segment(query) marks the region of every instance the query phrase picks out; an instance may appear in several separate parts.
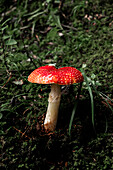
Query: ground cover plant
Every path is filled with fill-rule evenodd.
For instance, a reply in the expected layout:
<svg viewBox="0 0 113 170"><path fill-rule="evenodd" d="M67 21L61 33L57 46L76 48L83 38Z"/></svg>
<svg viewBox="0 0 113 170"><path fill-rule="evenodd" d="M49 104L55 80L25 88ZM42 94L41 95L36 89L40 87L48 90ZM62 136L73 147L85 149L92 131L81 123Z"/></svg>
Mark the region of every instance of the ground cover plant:
<svg viewBox="0 0 113 170"><path fill-rule="evenodd" d="M112 0L87 0L75 1L45 0L41 1L31 0L20 1L10 0L11 1L3 0L0 3L0 122L1 126L0 133L0 168L3 169L61 169L113 169L113 114L112 110L113 102L113 75L112 71L113 67L113 20L113 12L112 14L113 5ZM28 82L28 75L35 69L41 66L50 64L54 64L56 68L68 66L74 67L82 71L85 80L82 85L79 97L79 102L77 95L79 92L80 84L73 85L66 88L62 85L62 100L59 111L58 123L55 131L46 134L42 126L46 112L48 95L50 91L50 86L32 84Z"/></svg>

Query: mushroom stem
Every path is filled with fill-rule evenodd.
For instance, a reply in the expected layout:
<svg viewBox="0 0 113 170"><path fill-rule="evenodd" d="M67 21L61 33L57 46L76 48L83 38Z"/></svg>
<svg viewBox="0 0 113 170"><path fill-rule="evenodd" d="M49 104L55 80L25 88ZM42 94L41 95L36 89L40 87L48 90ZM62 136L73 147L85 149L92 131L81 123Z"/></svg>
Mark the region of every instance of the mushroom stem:
<svg viewBox="0 0 113 170"><path fill-rule="evenodd" d="M46 131L53 131L55 130L58 116L58 112L60 103L61 95L61 90L59 85L55 84L52 84L54 85L51 85L51 93L50 91L48 102L49 102L46 115L44 123L44 127Z"/></svg>

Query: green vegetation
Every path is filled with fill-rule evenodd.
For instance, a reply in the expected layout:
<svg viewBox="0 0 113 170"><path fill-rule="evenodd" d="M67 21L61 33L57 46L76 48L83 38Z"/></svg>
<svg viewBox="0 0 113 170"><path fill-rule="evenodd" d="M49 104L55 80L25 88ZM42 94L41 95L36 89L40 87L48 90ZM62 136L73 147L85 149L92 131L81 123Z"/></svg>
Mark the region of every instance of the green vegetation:
<svg viewBox="0 0 113 170"><path fill-rule="evenodd" d="M0 5L0 122L1 126L0 131L0 169L38 169L78 169L83 169L87 170L94 169L113 169L113 99L113 51L113 23L112 19L113 15L113 5L112 0L80 0L66 0L62 1L58 0L23 0L9 0L1 0ZM28 82L27 77L34 69L47 64L55 64L56 67L69 66L75 67L82 71L85 80L82 85L81 92L79 96L79 102L77 95L80 89L80 84L70 86L66 89L62 86L62 96L57 127L55 132L46 134L42 126L46 111L48 95L50 90L50 86L34 84Z"/></svg>

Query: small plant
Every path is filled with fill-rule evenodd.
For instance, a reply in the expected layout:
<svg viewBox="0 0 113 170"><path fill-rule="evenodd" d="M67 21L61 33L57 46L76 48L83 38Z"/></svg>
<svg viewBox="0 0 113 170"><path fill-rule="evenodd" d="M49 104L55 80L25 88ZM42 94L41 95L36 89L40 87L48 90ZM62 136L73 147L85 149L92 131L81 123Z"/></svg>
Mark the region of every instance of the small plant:
<svg viewBox="0 0 113 170"><path fill-rule="evenodd" d="M102 98L108 105L108 106L112 113L113 113L113 109L111 105L110 105L108 101L112 102L113 104L113 100L111 99L107 96L101 92L97 90L96 86L101 86L101 83L98 83L100 82L95 80L96 76L97 75L93 74L92 73L91 78L87 77L83 69L84 68L81 68L81 72L82 72L84 78L84 82L82 83L80 85L77 98L76 102L73 109L69 125L69 135L71 135L71 128L75 113L76 113L77 106L79 99L80 92L82 87L82 85L83 83L83 86L86 86L84 87L87 91L88 90L90 96L91 104L92 124L95 130L95 120L94 116L95 118L94 109L94 104L93 89L94 91L97 95L98 96ZM105 132L107 132L107 128L108 124L107 123L107 119L106 121L106 128Z"/></svg>

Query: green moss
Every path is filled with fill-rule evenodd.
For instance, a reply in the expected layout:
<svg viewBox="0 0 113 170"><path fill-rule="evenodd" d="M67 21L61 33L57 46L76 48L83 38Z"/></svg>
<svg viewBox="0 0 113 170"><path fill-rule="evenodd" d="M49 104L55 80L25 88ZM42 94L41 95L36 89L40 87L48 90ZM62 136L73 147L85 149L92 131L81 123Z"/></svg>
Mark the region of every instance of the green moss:
<svg viewBox="0 0 113 170"><path fill-rule="evenodd" d="M0 132L1 138L0 140L1 144L0 148L1 150L1 168L12 169L19 169L23 168L28 169L49 169L81 169L79 168L88 169L110 169L113 163L112 158L112 145L113 141L112 134L113 115L107 104L93 92L95 109L95 125L96 135L91 123L91 110L89 93L85 84L83 84L79 103L72 127L71 137L68 136L68 131L69 123L78 89L78 85L71 86L66 92L62 94L62 98L60 107L58 123L55 133L51 134L45 134L43 130L40 126L43 122L48 102L48 97L50 89L49 85L44 85L32 84L27 81L28 75L36 68L51 63L56 65L56 67L68 66L72 66L80 69L83 65L86 74L93 82L96 88L107 96L113 98L112 91L113 87L112 58L113 53L112 50L113 45L112 26L112 0L80 1L78 0L69 2L68 0L64 1L60 10L59 1L36 1L30 0L22 1L20 0L15 2L2 0L0 3L0 48L0 86L1 90L0 97L0 112L1 128ZM105 135L106 122L108 126L108 130Z"/></svg>

